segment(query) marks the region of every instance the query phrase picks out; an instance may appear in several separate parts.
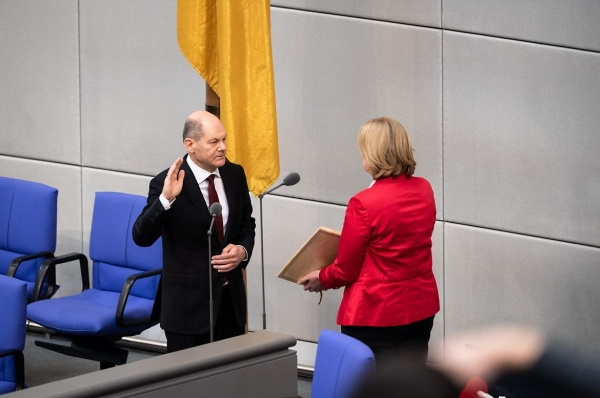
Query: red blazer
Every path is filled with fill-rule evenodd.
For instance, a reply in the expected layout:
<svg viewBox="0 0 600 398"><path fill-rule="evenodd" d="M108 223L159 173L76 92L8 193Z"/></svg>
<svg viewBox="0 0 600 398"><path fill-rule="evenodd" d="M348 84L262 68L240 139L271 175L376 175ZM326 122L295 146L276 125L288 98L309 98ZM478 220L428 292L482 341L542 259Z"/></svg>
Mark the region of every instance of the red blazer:
<svg viewBox="0 0 600 398"><path fill-rule="evenodd" d="M436 218L436 211L433 191L427 180L415 176L408 178L403 174L397 177L378 178L374 185L351 198L347 208L336 260L320 272L319 281L326 289L346 286L336 322L344 326L395 326L409 324L432 316L440 310L437 286L432 270L431 238Z"/></svg>

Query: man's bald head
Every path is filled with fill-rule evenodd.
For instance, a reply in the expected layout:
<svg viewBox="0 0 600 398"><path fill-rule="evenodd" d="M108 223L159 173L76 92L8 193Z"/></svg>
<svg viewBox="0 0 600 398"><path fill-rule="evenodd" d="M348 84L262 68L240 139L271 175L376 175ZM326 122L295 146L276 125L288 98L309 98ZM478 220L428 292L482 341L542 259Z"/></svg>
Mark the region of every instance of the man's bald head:
<svg viewBox="0 0 600 398"><path fill-rule="evenodd" d="M203 111L196 111L189 116L185 124L183 134L183 143L188 153L189 158L197 165L207 171L212 172L217 168L223 166L226 162L226 141L227 135L224 126L218 118L209 112Z"/></svg>
<svg viewBox="0 0 600 398"><path fill-rule="evenodd" d="M221 121L214 115L206 111L200 110L194 112L187 118L184 126L183 135L183 140L190 138L194 140L197 140L203 135L205 128L209 126L222 125Z"/></svg>

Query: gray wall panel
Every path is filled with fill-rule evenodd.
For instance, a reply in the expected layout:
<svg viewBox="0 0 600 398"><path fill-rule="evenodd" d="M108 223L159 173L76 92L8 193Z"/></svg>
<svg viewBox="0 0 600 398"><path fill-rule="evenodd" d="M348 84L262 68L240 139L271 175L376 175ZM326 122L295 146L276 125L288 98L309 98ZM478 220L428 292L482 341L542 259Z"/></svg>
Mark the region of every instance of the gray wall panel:
<svg viewBox="0 0 600 398"><path fill-rule="evenodd" d="M81 80L82 156L84 165L107 169L153 175L170 166L176 158L184 153L181 135L186 117L195 110L204 108L205 83L185 59L179 50L176 36L176 0L132 0L88 1L82 0L80 5L81 21Z"/></svg>
<svg viewBox="0 0 600 398"><path fill-rule="evenodd" d="M598 199L600 195L600 164L596 159L600 141L597 127L600 122L600 103L599 54L476 36L445 32L444 37L444 220L600 246L600 210Z"/></svg>
<svg viewBox="0 0 600 398"><path fill-rule="evenodd" d="M402 1L388 0L347 0L343 1L327 0L271 0L271 6L276 6L335 14L340 15L354 16L362 18L389 21L427 26L440 27L441 17L441 0L406 0Z"/></svg>
<svg viewBox="0 0 600 398"><path fill-rule="evenodd" d="M405 126L414 142L418 162L417 173L430 181L436 194L441 197L441 33L435 30L288 10L273 9L272 18L273 51L277 97L280 152L282 176L288 171L298 171L304 180L294 188L293 196L345 205L350 197L368 185L369 176L363 171L356 142L357 131L363 123L374 117L384 115L395 117ZM440 213L442 203L440 199L438 203Z"/></svg>
<svg viewBox="0 0 600 398"><path fill-rule="evenodd" d="M276 277L279 271L320 225L341 231L345 210L344 206L317 203L268 195L263 200L265 288L267 329L295 335L298 339L317 342L321 329L340 330L335 321L342 295L342 289L324 292L323 302L318 306L319 294L303 292L302 287ZM257 223L257 238L252 258L247 270L249 313L249 330L262 330L262 289L261 274L259 201L253 197L254 216ZM290 190L295 187L281 187Z"/></svg>
<svg viewBox="0 0 600 398"><path fill-rule="evenodd" d="M600 249L462 226L446 223L445 230L446 331L447 335L486 325L503 322L512 322L539 327L552 337L573 341L582 346L593 355L600 353L600 344L597 334L600 324L600 319L596 315L600 310L597 298L597 287L600 276Z"/></svg>
<svg viewBox="0 0 600 398"><path fill-rule="evenodd" d="M31 0L16 1L1 1L0 9L0 154L75 164L80 164L78 61L78 20L76 0L35 1Z"/></svg>
<svg viewBox="0 0 600 398"><path fill-rule="evenodd" d="M596 0L574 0L570 1L550 0L541 1L537 0L443 0L443 28L482 34L571 47L600 51L600 3Z"/></svg>

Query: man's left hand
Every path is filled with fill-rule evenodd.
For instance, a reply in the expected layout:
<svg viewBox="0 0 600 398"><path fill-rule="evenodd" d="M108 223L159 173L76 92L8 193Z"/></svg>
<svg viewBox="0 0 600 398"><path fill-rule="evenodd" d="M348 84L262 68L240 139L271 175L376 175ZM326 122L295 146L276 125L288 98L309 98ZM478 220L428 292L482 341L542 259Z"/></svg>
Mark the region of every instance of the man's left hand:
<svg viewBox="0 0 600 398"><path fill-rule="evenodd" d="M212 257L212 264L215 269L217 269L220 273L224 272L228 272L234 269L243 261L246 256L245 250L241 247L230 243L225 247L220 255L216 255Z"/></svg>

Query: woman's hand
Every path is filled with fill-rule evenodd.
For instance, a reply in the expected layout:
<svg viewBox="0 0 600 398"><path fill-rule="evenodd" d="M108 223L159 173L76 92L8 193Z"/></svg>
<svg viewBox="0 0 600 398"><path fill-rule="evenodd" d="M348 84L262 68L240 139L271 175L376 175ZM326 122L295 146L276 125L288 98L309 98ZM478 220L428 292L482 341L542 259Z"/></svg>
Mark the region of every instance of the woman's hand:
<svg viewBox="0 0 600 398"><path fill-rule="evenodd" d="M304 286L305 291L315 292L319 292L325 289L321 284L319 280L319 276L320 270L316 270L306 275L299 280L297 284Z"/></svg>

